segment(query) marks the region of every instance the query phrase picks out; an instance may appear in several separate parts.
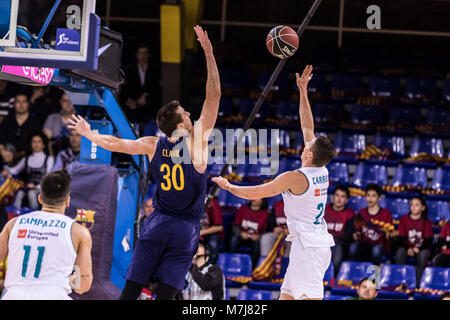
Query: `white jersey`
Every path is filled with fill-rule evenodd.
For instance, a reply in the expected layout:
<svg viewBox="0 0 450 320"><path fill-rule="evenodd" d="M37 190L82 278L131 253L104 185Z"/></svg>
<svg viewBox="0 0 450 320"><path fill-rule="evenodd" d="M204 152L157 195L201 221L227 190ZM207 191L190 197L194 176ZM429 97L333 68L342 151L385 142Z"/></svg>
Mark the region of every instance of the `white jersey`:
<svg viewBox="0 0 450 320"><path fill-rule="evenodd" d="M9 291L33 291L33 287L37 290L42 287L60 292L69 294L72 290L69 283L69 277L72 273L77 254L73 245L71 234L71 230L74 220L62 214L38 211L35 211L18 217L11 231L8 246L8 262L5 280L6 295Z"/></svg>
<svg viewBox="0 0 450 320"><path fill-rule="evenodd" d="M303 247L331 247L335 245L333 237L328 232L326 223L324 217L327 200L327 190L329 185L328 178L328 171L326 167L307 167L298 169L306 176L309 184L307 189L302 195L295 195L289 190L282 193L284 204L284 211L287 219L287 223L289 234L286 240L293 241L291 240L298 237Z"/></svg>

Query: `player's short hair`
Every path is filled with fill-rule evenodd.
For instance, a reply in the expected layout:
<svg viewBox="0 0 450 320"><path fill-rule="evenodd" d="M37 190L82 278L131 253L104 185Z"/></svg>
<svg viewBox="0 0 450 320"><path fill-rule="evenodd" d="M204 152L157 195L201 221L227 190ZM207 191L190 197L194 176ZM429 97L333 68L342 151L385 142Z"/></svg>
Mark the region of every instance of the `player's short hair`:
<svg viewBox="0 0 450 320"><path fill-rule="evenodd" d="M66 201L70 194L71 178L67 171L64 168L63 170L55 171L47 174L42 178L40 183L41 189L40 195L42 202L46 205L57 207L61 206Z"/></svg>
<svg viewBox="0 0 450 320"><path fill-rule="evenodd" d="M339 190L344 192L344 194L345 192L348 199L350 196L350 192L348 187L343 185L339 185L335 187L334 193Z"/></svg>
<svg viewBox="0 0 450 320"><path fill-rule="evenodd" d="M374 191L379 195L377 196L381 196L383 192L382 188L377 184L368 184L365 189L366 195L368 192L369 191Z"/></svg>
<svg viewBox="0 0 450 320"><path fill-rule="evenodd" d="M179 101L174 100L164 106L158 111L157 115L157 119L156 119L158 127L167 137L171 137L173 132L177 129L177 125L182 122L181 114L177 113L177 109L180 105Z"/></svg>
<svg viewBox="0 0 450 320"><path fill-rule="evenodd" d="M328 137L324 136L317 136L315 141L311 149L313 155L312 164L315 166L320 167L324 166L330 162L335 155L336 151L334 147L333 143Z"/></svg>

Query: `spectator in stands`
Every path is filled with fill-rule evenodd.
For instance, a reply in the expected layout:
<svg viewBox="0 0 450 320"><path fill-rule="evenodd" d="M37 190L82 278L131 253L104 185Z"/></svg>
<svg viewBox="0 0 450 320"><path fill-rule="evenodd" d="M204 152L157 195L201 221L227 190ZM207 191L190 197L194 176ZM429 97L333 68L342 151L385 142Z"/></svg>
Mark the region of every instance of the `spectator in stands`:
<svg viewBox="0 0 450 320"><path fill-rule="evenodd" d="M260 256L266 256L269 254L273 247L280 234L288 234L287 221L284 211L284 201L279 201L274 204L272 210L269 215L268 220L268 224L266 229L266 233L261 236L260 245ZM285 248L284 256L288 257L289 255L291 242L285 240L284 244Z"/></svg>
<svg viewBox="0 0 450 320"><path fill-rule="evenodd" d="M31 107L30 108L30 112L34 113L38 117L41 124L44 124L48 116L54 113L57 113L59 108L57 102L52 99L50 95L50 87L46 86L33 86L31 95L30 100Z"/></svg>
<svg viewBox="0 0 450 320"><path fill-rule="evenodd" d="M207 244L210 249L210 262L214 264L216 263L219 252L220 247L223 242L224 237L223 230L223 225L222 214L220 206L216 199L211 199L208 208L205 212L200 222L200 240Z"/></svg>
<svg viewBox="0 0 450 320"><path fill-rule="evenodd" d="M437 247L439 248L440 252L433 258L432 265L434 267L449 267L450 265L450 223L448 220L447 222L442 228L438 238Z"/></svg>
<svg viewBox="0 0 450 320"><path fill-rule="evenodd" d="M182 296L183 300L224 300L225 296L225 281L222 270L219 266L212 264L209 260L209 256L208 247L203 243L199 241L198 249L196 254L193 259L193 262L188 274L187 279L188 285L184 291L183 289Z"/></svg>
<svg viewBox="0 0 450 320"><path fill-rule="evenodd" d="M140 216L139 223L139 229L141 233L144 228L144 224L146 220L153 211L154 211L153 202L152 198L148 198L145 202L144 205L143 212Z"/></svg>
<svg viewBox="0 0 450 320"><path fill-rule="evenodd" d="M8 81L4 80L0 80L0 123L8 116L13 109L14 107L14 89Z"/></svg>
<svg viewBox="0 0 450 320"><path fill-rule="evenodd" d="M231 252L238 252L240 247L251 247L251 253L253 266L255 266L260 253L260 240L261 234L265 231L268 222L267 199L257 199L255 200L251 200L248 204L241 206L236 215L233 228L233 236L231 240Z"/></svg>
<svg viewBox="0 0 450 320"><path fill-rule="evenodd" d="M366 195L366 199L368 206L360 211L354 219L355 227L355 231L353 235L354 242L349 246L349 259L355 261L370 261L376 265L380 265L383 257L389 250L389 239L391 232L385 229L386 226L393 225L392 215L389 209L380 207L378 203L382 194L382 190L377 184L370 184L365 188ZM380 222L384 223L382 229Z"/></svg>
<svg viewBox="0 0 450 320"><path fill-rule="evenodd" d="M59 152L56 158L55 164L52 171L56 171L64 169L69 165L74 162L80 160L81 139L81 135L74 130L70 130L69 137L69 143L70 147L63 150Z"/></svg>
<svg viewBox="0 0 450 320"><path fill-rule="evenodd" d="M360 281L357 290L358 296L353 298L347 299L350 300L375 300L378 294L378 289L377 291L375 280L369 277L366 277Z"/></svg>
<svg viewBox="0 0 450 320"><path fill-rule="evenodd" d="M410 212L406 215L402 216L399 223L398 231L399 247L396 252L394 260L396 264L404 265L406 261L407 256L416 258L417 262L416 270L417 284L419 286L422 274L427 262L431 255L431 248L433 240L433 235L432 222L428 218L426 200L421 197L413 197L410 202Z"/></svg>
<svg viewBox="0 0 450 320"><path fill-rule="evenodd" d="M328 232L334 237L335 245L332 249L332 260L335 272L335 276L337 276L340 266L345 257L352 239L347 236L346 230L347 225L353 222L352 218L355 216L355 212L346 206L349 200L350 192L347 186L336 186L333 195L333 202L327 205L325 211L325 215L324 217L328 228Z"/></svg>
<svg viewBox="0 0 450 320"><path fill-rule="evenodd" d="M50 114L45 122L43 127L43 131L51 142L55 149L54 151L58 151L62 149L65 143L69 137L69 129L67 128L68 122L76 112L76 111L67 94L63 93L59 99L59 103L61 107L61 111L57 113Z"/></svg>
<svg viewBox="0 0 450 320"><path fill-rule="evenodd" d="M14 164L15 155L16 151L15 147L11 144L7 143L1 152L0 163L0 172L13 166Z"/></svg>
<svg viewBox="0 0 450 320"><path fill-rule="evenodd" d="M150 52L149 47L145 44L141 44L137 47L136 56L136 64L132 65L125 71L126 77L126 81L123 88L122 95L122 103L125 107L125 113L130 121L135 121L140 123L156 119L156 114L161 105L160 73L156 63L152 64L150 60Z"/></svg>
<svg viewBox="0 0 450 320"><path fill-rule="evenodd" d="M20 93L15 96L14 107L14 112L11 112L3 121L0 125L0 151L3 149L6 143L11 143L16 149L16 156L18 159L25 155L25 153L29 146L29 142L32 134L41 130L41 126L37 117L33 114L29 112L29 107L30 107L27 95L22 93Z"/></svg>
<svg viewBox="0 0 450 320"><path fill-rule="evenodd" d="M53 157L48 154L47 147L47 137L42 133L37 133L31 136L31 141L30 145L31 151L15 166L2 172L2 175L18 175L25 185L24 188L19 190L15 198L14 206L18 207L22 207L22 203L25 196L27 196L28 206L36 211L39 207L38 199L37 198L40 192L40 179L53 168L54 162Z"/></svg>

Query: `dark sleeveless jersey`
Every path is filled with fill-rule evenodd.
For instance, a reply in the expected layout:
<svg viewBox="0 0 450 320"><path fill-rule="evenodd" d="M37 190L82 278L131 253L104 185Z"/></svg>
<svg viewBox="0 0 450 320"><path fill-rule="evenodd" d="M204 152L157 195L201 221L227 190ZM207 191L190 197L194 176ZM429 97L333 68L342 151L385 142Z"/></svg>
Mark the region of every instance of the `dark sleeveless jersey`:
<svg viewBox="0 0 450 320"><path fill-rule="evenodd" d="M169 141L167 137L159 139L155 153L150 165L150 171L153 182L156 184L156 192L153 199L155 210L168 215L199 223L200 220L203 215L206 195L206 174L201 174L196 171L188 154L183 154L183 150L188 153L187 148L180 148L179 144L186 146L185 139L180 139L174 143ZM184 160L178 164L172 160L172 153Z"/></svg>

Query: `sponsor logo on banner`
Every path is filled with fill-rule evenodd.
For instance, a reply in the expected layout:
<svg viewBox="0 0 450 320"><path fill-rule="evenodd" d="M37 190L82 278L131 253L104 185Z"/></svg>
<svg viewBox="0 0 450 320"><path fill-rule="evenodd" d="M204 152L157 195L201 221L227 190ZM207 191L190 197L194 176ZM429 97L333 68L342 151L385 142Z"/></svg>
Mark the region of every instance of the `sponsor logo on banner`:
<svg viewBox="0 0 450 320"><path fill-rule="evenodd" d="M80 49L80 35L77 30L73 29L71 29L57 28L56 41L55 49L57 50L70 51L79 51Z"/></svg>
<svg viewBox="0 0 450 320"><path fill-rule="evenodd" d="M95 211L82 209L77 209L77 214L75 218L76 221L90 230L93 228L95 221L94 219Z"/></svg>
<svg viewBox="0 0 450 320"><path fill-rule="evenodd" d="M23 230L18 230L17 238L25 238L27 233L27 229L21 229Z"/></svg>
<svg viewBox="0 0 450 320"><path fill-rule="evenodd" d="M1 71L1 72L27 78L33 81L43 85L48 85L51 81L54 74L55 69L53 68L40 67L18 66L13 66L3 65Z"/></svg>

